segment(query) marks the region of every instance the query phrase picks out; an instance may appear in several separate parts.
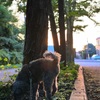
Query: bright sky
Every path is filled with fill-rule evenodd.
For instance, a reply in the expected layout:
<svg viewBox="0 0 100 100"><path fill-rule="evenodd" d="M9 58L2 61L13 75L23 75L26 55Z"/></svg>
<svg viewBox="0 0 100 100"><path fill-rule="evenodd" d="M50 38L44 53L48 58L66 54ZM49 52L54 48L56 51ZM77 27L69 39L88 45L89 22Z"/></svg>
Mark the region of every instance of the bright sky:
<svg viewBox="0 0 100 100"><path fill-rule="evenodd" d="M84 32L81 32L81 31L73 33L73 45L75 49L76 47L76 51L82 50L85 44L86 45L88 43L93 43L91 44L96 45L96 38L99 37L100 37L100 26L97 26L93 23L95 22L93 22L86 17L83 17L81 18L85 20L79 24L89 25L84 29ZM49 39L48 37L49 41L48 39L49 43L47 44L52 45L53 45L52 38L52 36L49 31L49 37L48 35ZM96 14L95 18L96 20L96 21L100 22L100 14ZM78 24L80 23L76 23L74 24Z"/></svg>
<svg viewBox="0 0 100 100"><path fill-rule="evenodd" d="M84 30L84 32L75 33L74 36L74 47L75 47L77 51L82 50L83 46L88 43L93 43L91 44L96 45L96 38L99 37L100 37L100 26L97 26L93 23L95 22L93 22L86 17L83 17L84 21L83 24L87 24L88 25ZM95 17L94 17L96 21L98 21L100 24L100 12L98 15L97 13Z"/></svg>

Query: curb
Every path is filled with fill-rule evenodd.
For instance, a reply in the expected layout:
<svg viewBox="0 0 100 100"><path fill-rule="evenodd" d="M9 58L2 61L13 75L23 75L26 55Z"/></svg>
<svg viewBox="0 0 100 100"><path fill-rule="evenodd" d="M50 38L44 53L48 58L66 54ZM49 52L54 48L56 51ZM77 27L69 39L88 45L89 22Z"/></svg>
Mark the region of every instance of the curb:
<svg viewBox="0 0 100 100"><path fill-rule="evenodd" d="M81 65L79 68L78 76L74 84L74 88L75 88L72 92L69 100L89 100L87 98L85 86L84 82L83 69Z"/></svg>

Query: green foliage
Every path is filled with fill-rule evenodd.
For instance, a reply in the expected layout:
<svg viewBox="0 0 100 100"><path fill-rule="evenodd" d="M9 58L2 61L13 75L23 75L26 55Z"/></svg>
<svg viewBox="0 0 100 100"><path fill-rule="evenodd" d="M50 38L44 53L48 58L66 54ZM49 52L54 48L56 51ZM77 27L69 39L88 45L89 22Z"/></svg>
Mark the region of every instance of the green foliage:
<svg viewBox="0 0 100 100"><path fill-rule="evenodd" d="M2 70L14 68L20 68L21 66L21 64L8 64L10 63L4 65L0 65L0 70Z"/></svg>
<svg viewBox="0 0 100 100"><path fill-rule="evenodd" d="M0 100L12 100L11 97L12 99L11 92L11 87L10 89L12 82L10 80L9 82L5 82L4 84L4 82L0 82Z"/></svg>
<svg viewBox="0 0 100 100"><path fill-rule="evenodd" d="M12 90L11 90L13 82L15 81L17 74L12 75L14 76L10 76L10 80L7 82L4 81L4 83L2 78L2 81L0 81L0 100L13 100L14 99L12 95ZM9 64L5 65L0 65L0 69L6 69L13 68L17 68L16 71L17 72L21 71L20 70L20 68L21 64L11 65L12 64ZM7 76L3 76L5 77L1 77L4 78ZM19 68L19 69L18 70L18 68ZM5 72L5 74L6 74L6 73Z"/></svg>
<svg viewBox="0 0 100 100"><path fill-rule="evenodd" d="M91 43L88 43L89 44L84 46L84 49L83 51L85 55L88 55L89 54L89 57L91 57L93 54L96 54L96 49L95 46L92 44ZM87 54L88 53L88 54Z"/></svg>
<svg viewBox="0 0 100 100"><path fill-rule="evenodd" d="M74 82L77 77L79 66L80 65L75 65L74 63L70 63L66 66L65 67L62 63L60 67L61 69L59 76L59 82L58 86L59 85L58 90L59 91L55 94L54 99L56 96L57 100L69 100L70 96L71 93L74 87Z"/></svg>
<svg viewBox="0 0 100 100"><path fill-rule="evenodd" d="M93 14L100 12L100 2L99 1L91 0L77 0L79 1L75 0L64 0L64 10L65 16L64 14L65 18L65 20L66 22L69 17L73 17L74 19L74 21L78 22L83 21L79 19L81 18L79 17L86 16L91 20L97 24L100 24L93 19L91 18L95 15ZM58 21L58 1L56 0L52 0L52 2L55 18L57 26L58 24L59 26ZM86 25L75 25L73 30L75 31L79 30L77 31L84 31L84 27L85 28L88 26ZM67 26L66 27L67 29Z"/></svg>
<svg viewBox="0 0 100 100"><path fill-rule="evenodd" d="M17 22L17 18L15 18L12 14L12 12L8 10L7 6L5 6L6 1L9 2L6 0L4 0L0 6L0 58L3 60L0 60L0 65L4 64L4 65L8 63L14 64L19 63L23 62L22 61L22 56L23 44L23 40L18 37L19 36L19 32L21 32L21 29L18 28L15 23ZM7 59L7 61L4 61L4 59ZM10 1L9 3L11 3Z"/></svg>
<svg viewBox="0 0 100 100"><path fill-rule="evenodd" d="M14 99L12 95L12 90L11 89L13 82L14 82L17 75L15 73L14 75L9 77L12 79L7 82L4 82L0 81L0 100L13 100Z"/></svg>
<svg viewBox="0 0 100 100"><path fill-rule="evenodd" d="M78 31L76 30L83 31L84 31L84 27L85 28L89 25L83 25L79 26L81 25L78 25L74 26L73 32L74 31ZM78 19L77 21L79 21Z"/></svg>
<svg viewBox="0 0 100 100"><path fill-rule="evenodd" d="M2 24L5 25L8 23L6 22L12 22L10 21L15 22L18 20L12 15L12 12L7 10L7 7L3 6L5 5L0 5L0 23L2 23L1 26ZM4 22L6 23L3 23Z"/></svg>
<svg viewBox="0 0 100 100"><path fill-rule="evenodd" d="M11 5L13 1L14 0L0 0L0 4L1 4L7 7L7 6L11 6Z"/></svg>
<svg viewBox="0 0 100 100"><path fill-rule="evenodd" d="M18 64L16 63L20 64L21 63L23 58L22 59L23 55L22 57L22 52L15 52L17 51L9 52L9 53L5 50L1 49L0 52L0 65L4 64L4 65L9 63L12 64ZM5 59L6 59L6 60L5 61Z"/></svg>
<svg viewBox="0 0 100 100"><path fill-rule="evenodd" d="M23 12L25 15L26 9L27 0L19 0L18 2L17 0L18 11Z"/></svg>

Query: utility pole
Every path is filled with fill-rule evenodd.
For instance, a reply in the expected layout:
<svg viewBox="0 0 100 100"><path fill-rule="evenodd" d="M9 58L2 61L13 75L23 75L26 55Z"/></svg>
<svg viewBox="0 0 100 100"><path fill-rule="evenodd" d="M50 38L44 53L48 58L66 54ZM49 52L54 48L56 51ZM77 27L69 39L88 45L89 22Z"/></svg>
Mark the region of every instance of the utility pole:
<svg viewBox="0 0 100 100"><path fill-rule="evenodd" d="M89 52L88 41L88 37L87 39L87 59L90 59Z"/></svg>

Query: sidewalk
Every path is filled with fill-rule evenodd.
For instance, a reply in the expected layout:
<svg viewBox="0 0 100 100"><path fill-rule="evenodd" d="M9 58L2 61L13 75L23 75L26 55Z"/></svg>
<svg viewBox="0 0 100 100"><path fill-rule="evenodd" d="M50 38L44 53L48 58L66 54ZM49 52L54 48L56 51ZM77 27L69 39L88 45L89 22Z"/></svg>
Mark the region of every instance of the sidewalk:
<svg viewBox="0 0 100 100"><path fill-rule="evenodd" d="M70 100L88 100L87 97L85 87L83 74L83 70L81 66L80 66L79 70L78 77L75 82L74 85L75 89L72 91L71 95Z"/></svg>
<svg viewBox="0 0 100 100"><path fill-rule="evenodd" d="M10 77L8 77L14 75L12 74L17 74L18 73L17 70L19 69L8 69L4 70L0 70L0 81L5 82L9 81L10 79Z"/></svg>

